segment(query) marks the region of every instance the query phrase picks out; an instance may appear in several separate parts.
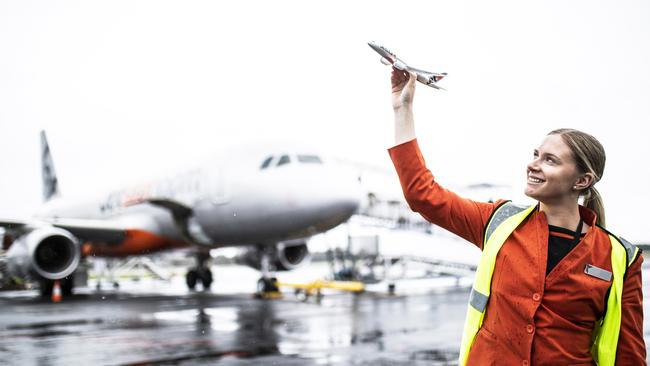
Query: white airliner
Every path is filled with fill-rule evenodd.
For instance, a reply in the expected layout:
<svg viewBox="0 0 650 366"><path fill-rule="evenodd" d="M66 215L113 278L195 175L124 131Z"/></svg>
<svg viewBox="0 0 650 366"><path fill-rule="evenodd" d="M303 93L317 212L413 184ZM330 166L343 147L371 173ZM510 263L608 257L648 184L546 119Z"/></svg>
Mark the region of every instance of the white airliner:
<svg viewBox="0 0 650 366"><path fill-rule="evenodd" d="M206 289L212 284L212 275L206 263L210 249L228 246L249 246L247 254L242 257L243 262L263 272L258 286L262 292L272 290L271 271L291 270L310 257L306 241L312 235L326 231L346 221L359 207L361 192L357 179L313 153L286 148L256 152L255 148L230 152L172 176L104 194L96 199L71 201L69 197L61 197L50 151L45 135L41 132L42 173L45 204L33 218L28 220L0 219L0 226L6 230L5 246L9 275L40 281L43 296L51 293L54 280L59 280L64 294L71 293L73 274L83 256L118 257L149 254L157 251L191 246L197 254L197 266L189 270L186 277L188 287L193 289L199 280Z"/></svg>

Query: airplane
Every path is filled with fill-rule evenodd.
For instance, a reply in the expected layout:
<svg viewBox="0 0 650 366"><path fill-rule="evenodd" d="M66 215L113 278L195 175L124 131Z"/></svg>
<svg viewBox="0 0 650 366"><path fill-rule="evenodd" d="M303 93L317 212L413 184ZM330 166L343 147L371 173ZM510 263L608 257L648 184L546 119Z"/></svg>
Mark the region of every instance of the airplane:
<svg viewBox="0 0 650 366"><path fill-rule="evenodd" d="M40 137L44 205L31 219L0 219L0 226L5 232L4 245L8 275L39 281L42 296L50 296L55 281L59 281L63 295L72 294L73 275L83 257L99 257L116 258L141 255L178 248L191 248L196 255L197 265L186 273L186 285L193 290L199 281L206 290L212 285L212 273L206 263L211 249L229 246L246 246L241 261L261 271L258 289L260 293L276 291L272 271L292 270L309 259L307 239L316 234L324 232L348 220L360 205L361 191L357 177L343 174L345 171L323 159L317 154L284 148L268 149L245 147L191 166L176 174L89 198L72 200L60 194L58 181L46 136L42 130Z"/></svg>
<svg viewBox="0 0 650 366"><path fill-rule="evenodd" d="M392 65L395 69L415 73L417 77L417 81L433 88L441 90L447 90L437 85L436 83L448 75L446 73L438 73L430 72L411 67L401 60L395 54L384 47L369 41L368 45L375 51L381 55L381 62L385 65Z"/></svg>

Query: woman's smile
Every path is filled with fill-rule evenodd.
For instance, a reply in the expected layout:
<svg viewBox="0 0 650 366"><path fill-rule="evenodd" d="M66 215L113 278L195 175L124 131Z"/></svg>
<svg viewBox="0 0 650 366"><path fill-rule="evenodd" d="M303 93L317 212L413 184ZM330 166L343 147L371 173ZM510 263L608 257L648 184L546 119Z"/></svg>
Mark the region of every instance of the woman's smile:
<svg viewBox="0 0 650 366"><path fill-rule="evenodd" d="M531 175L529 175L528 178L528 183L533 185L537 185L541 184L545 182L546 181L542 179Z"/></svg>

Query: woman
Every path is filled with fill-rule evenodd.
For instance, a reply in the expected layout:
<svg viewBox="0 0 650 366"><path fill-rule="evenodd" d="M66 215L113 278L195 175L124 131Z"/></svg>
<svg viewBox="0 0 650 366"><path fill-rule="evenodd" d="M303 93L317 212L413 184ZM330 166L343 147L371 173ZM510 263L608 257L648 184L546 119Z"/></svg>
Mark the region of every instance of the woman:
<svg viewBox="0 0 650 366"><path fill-rule="evenodd" d="M533 160L528 164L525 194L539 202L525 211L505 202L483 203L462 198L438 185L425 164L416 140L412 107L416 76L393 68L392 79L392 100L395 117L395 146L388 150L397 171L406 199L412 209L422 214L427 220L452 232L475 244L484 251L471 297L460 359L461 365L591 365L645 365L646 352L643 336L643 319L641 273L642 255L628 243L608 233L604 228L605 217L601 199L594 186L603 175L605 156L603 148L594 137L579 131L564 129L551 132L534 152ZM518 216L517 222L510 221L510 231L505 231L505 219ZM483 290L477 289L477 285L482 279L485 284ZM584 197L584 207L578 204L579 197Z"/></svg>

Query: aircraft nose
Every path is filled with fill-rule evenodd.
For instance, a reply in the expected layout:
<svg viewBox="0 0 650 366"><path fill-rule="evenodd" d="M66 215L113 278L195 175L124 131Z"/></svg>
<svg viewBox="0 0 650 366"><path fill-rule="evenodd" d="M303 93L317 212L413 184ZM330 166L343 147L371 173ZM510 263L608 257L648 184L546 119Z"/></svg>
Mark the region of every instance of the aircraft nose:
<svg viewBox="0 0 650 366"><path fill-rule="evenodd" d="M352 186L347 187L342 187L338 190L325 202L321 206L324 211L334 216L339 215L347 218L356 212L360 204L360 192Z"/></svg>
<svg viewBox="0 0 650 366"><path fill-rule="evenodd" d="M319 177L315 177L313 189L314 196L310 200L315 207L319 216L335 226L345 221L356 212L360 205L362 196L361 187L357 179L354 175L333 169L328 169L323 171L323 175Z"/></svg>

